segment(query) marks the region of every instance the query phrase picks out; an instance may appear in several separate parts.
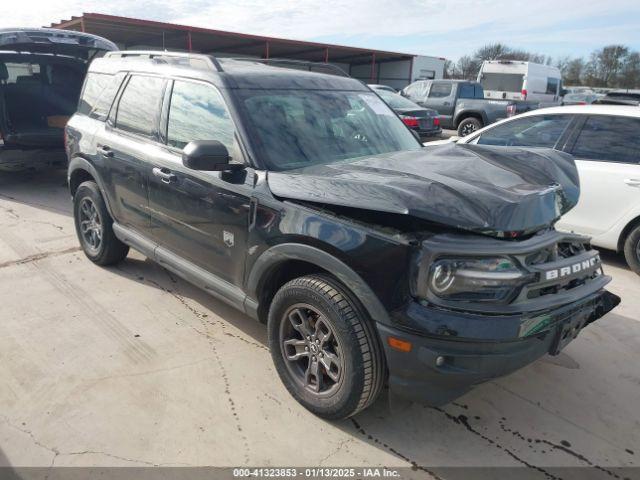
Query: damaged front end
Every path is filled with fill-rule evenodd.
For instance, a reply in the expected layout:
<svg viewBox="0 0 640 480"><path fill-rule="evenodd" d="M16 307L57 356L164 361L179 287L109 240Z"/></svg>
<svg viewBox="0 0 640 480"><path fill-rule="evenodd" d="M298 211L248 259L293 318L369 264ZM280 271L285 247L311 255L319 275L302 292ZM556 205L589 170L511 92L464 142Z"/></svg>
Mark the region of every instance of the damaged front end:
<svg viewBox="0 0 640 480"><path fill-rule="evenodd" d="M578 336L581 330L613 309L621 299L603 288L612 280L603 273L598 252L591 248L586 237L549 230L520 241L509 241L475 235L435 235L423 242L414 262L411 290L413 298L393 312L391 325L377 325L382 337L398 338L412 345L411 351L403 354L385 344L391 388L401 396L433 405L443 405L463 394L477 384L512 372L547 354L556 355Z"/></svg>
<svg viewBox="0 0 640 480"><path fill-rule="evenodd" d="M268 185L275 196L335 217L335 222L356 224L366 232L396 232L389 238L407 246L409 263L402 272L408 283L404 297L400 278L390 273L396 266L384 261L385 251L376 247L376 256L367 256L371 265L384 264L396 292L389 301L389 322L376 322L386 356L391 390L402 396L433 405L445 404L482 382L514 371L547 354L557 355L584 327L612 310L621 299L603 289L612 279L604 274L598 252L591 248L588 237L557 232L552 228L557 219L576 205L579 197L579 178L572 156L551 150L460 145L449 145L420 152L401 152L281 172L269 172ZM404 345L403 351L393 347L398 344Z"/></svg>

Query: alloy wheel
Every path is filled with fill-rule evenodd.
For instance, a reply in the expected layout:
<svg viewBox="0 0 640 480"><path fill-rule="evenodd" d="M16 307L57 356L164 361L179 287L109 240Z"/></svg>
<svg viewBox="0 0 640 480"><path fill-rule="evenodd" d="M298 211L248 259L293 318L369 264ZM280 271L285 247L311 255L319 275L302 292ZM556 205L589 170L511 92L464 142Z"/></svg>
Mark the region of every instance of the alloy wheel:
<svg viewBox="0 0 640 480"><path fill-rule="evenodd" d="M307 304L296 304L289 308L284 315L280 325L280 338L282 354L287 368L297 383L314 394L322 396L328 396L334 393L339 387L342 381L344 366L344 361L339 342L331 325L325 317L313 307Z"/></svg>
<svg viewBox="0 0 640 480"><path fill-rule="evenodd" d="M88 249L93 253L97 253L100 249L102 243L103 233L103 225L101 217L97 207L91 198L86 197L82 199L79 209L79 221L80 229L83 241Z"/></svg>

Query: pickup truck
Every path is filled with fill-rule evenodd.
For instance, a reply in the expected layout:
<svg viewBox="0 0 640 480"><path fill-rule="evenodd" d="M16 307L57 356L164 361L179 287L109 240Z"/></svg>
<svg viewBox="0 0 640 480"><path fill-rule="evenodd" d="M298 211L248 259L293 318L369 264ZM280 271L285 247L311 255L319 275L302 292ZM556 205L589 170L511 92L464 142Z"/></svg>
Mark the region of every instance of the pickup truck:
<svg viewBox="0 0 640 480"><path fill-rule="evenodd" d="M505 100L495 100L485 99L483 88L479 83L461 80L421 80L413 83L404 88L400 93L421 106L433 109L438 112L442 128L457 129L459 137L466 136L483 127L497 121L531 109L532 104Z"/></svg>

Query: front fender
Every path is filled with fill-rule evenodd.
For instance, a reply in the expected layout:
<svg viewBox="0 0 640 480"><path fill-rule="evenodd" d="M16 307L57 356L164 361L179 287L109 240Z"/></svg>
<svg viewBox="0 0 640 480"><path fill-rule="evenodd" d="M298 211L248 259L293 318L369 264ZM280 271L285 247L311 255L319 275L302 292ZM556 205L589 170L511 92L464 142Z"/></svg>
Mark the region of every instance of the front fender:
<svg viewBox="0 0 640 480"><path fill-rule="evenodd" d="M262 253L255 262L248 277L247 286L248 301L244 308L249 312L257 308L257 303L254 299L259 298L259 290L261 281L272 268L283 262L290 260L304 261L315 265L331 273L353 293L360 301L370 316L374 321L389 325L390 321L387 310L369 286L356 272L343 262L330 254L318 248L309 245L293 243L284 243L272 247Z"/></svg>

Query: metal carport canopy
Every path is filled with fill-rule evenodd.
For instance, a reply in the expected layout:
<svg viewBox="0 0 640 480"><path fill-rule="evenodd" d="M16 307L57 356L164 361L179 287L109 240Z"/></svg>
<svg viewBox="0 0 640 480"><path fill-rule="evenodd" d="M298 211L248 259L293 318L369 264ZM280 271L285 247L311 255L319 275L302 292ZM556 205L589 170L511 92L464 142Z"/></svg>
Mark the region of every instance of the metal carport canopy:
<svg viewBox="0 0 640 480"><path fill-rule="evenodd" d="M380 64L389 62L408 61L407 79L411 78L411 68L415 55L395 52L287 39L232 32L132 18L96 13L84 13L79 17L74 16L69 20L63 20L49 26L56 28L81 31L102 36L116 43L123 49L128 49L140 47L208 53L220 53L267 58L284 58L346 64L350 67L371 64L369 81L375 81Z"/></svg>

